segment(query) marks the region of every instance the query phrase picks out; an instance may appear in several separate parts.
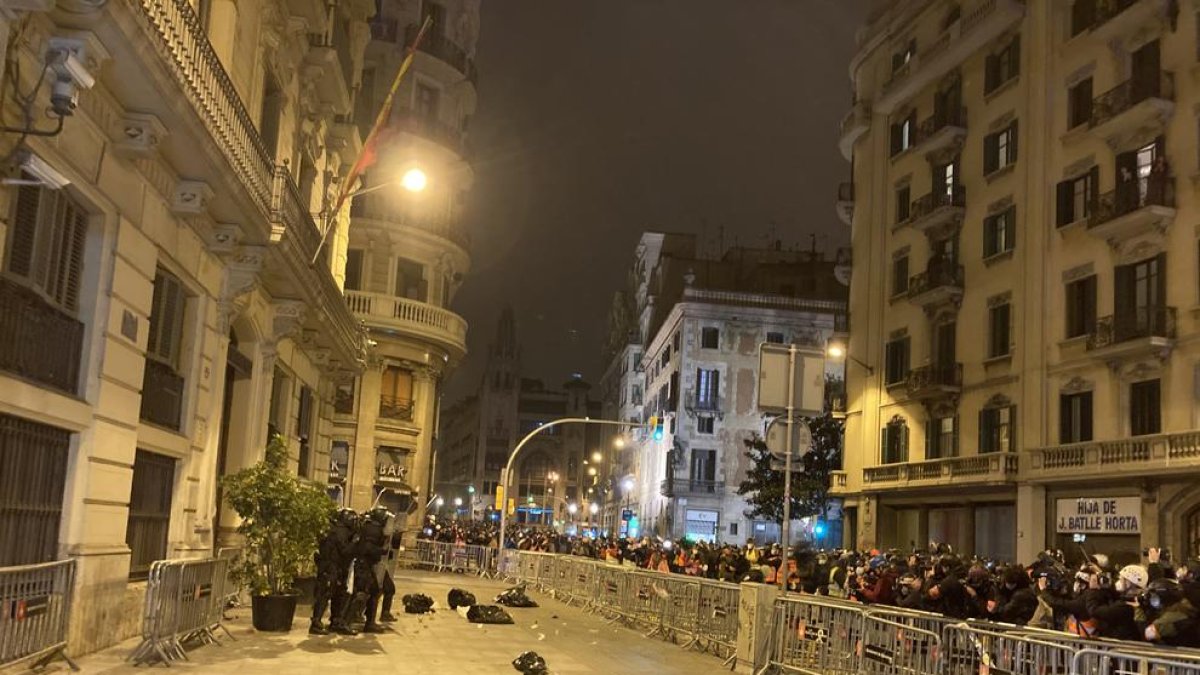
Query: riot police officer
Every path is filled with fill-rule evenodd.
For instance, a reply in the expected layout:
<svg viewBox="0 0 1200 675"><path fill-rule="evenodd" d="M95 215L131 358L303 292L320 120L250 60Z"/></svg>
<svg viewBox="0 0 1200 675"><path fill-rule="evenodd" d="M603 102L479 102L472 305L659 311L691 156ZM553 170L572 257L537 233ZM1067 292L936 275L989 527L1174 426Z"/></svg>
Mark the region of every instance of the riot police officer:
<svg viewBox="0 0 1200 675"><path fill-rule="evenodd" d="M382 589L385 566L384 562L395 518L384 508L378 507L368 512L361 523L354 562L355 592L356 599L365 603L365 621L362 632L371 633L381 633L386 631L376 621L376 614Z"/></svg>
<svg viewBox="0 0 1200 675"><path fill-rule="evenodd" d="M358 516L352 509L341 509L331 518L331 526L319 542L315 560L317 570L313 612L309 633L315 635L325 635L332 631L339 634L348 635L357 634L345 623L344 614L348 598L346 587L355 547ZM330 624L327 630L321 619L328 605L330 612Z"/></svg>

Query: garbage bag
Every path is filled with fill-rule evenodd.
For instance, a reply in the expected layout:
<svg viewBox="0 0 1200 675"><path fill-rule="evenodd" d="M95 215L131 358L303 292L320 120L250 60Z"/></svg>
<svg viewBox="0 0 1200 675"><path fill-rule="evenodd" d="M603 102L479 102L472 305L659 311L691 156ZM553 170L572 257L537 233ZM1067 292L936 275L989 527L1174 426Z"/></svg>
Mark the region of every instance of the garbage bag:
<svg viewBox="0 0 1200 675"><path fill-rule="evenodd" d="M513 624L514 621L511 616L500 607L492 605L473 605L468 609L467 616L468 621L472 623L487 624Z"/></svg>
<svg viewBox="0 0 1200 675"><path fill-rule="evenodd" d="M526 608L538 607L538 604L527 596L524 585L521 585L508 589L496 597L495 602L509 607Z"/></svg>
<svg viewBox="0 0 1200 675"><path fill-rule="evenodd" d="M451 609L456 609L459 607L469 607L477 604L475 596L468 591L458 588L454 588L449 591L448 598L448 604Z"/></svg>
<svg viewBox="0 0 1200 675"><path fill-rule="evenodd" d="M426 595L422 594L409 594L402 597L402 602L405 608L405 612L411 614L421 614L431 612L434 603L433 599Z"/></svg>
<svg viewBox="0 0 1200 675"><path fill-rule="evenodd" d="M532 651L528 651L519 655L512 663L514 669L526 675L547 675L548 671L544 658Z"/></svg>

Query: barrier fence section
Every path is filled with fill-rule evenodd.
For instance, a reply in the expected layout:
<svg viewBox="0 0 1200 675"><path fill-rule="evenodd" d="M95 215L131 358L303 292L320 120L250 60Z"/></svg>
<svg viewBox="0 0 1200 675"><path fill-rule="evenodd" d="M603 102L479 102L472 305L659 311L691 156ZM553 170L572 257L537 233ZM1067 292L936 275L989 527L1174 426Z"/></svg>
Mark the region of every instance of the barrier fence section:
<svg viewBox="0 0 1200 675"><path fill-rule="evenodd" d="M243 549L239 547L226 547L218 549L216 559L226 560L225 584L224 589L223 608L235 607L241 605L240 593L241 589L234 577L238 565L242 562Z"/></svg>
<svg viewBox="0 0 1200 675"><path fill-rule="evenodd" d="M821 596L790 594L775 600L769 662L761 672L848 675L855 673L890 675L942 674L947 675L1200 675L1200 651L1110 640L1087 638L1061 632L974 620L962 621L932 613L889 607L869 606Z"/></svg>
<svg viewBox="0 0 1200 675"><path fill-rule="evenodd" d="M0 568L0 668L27 661L34 661L34 667L40 667L57 657L62 657L74 671L80 668L65 654L68 624L74 591L75 559L62 561L22 566Z"/></svg>
<svg viewBox="0 0 1200 675"><path fill-rule="evenodd" d="M414 547L405 549L396 561L409 566L424 567L439 572L468 573L483 577L490 577L497 573L497 550L493 547L424 540L418 540Z"/></svg>
<svg viewBox="0 0 1200 675"><path fill-rule="evenodd" d="M188 659L183 644L190 641L219 644L215 632L218 627L233 639L223 624L223 613L226 599L230 594L228 587L228 559L215 558L203 560L171 560L157 561L152 564L147 584L143 618L142 641L127 659L140 665L160 661L167 665L173 660Z"/></svg>

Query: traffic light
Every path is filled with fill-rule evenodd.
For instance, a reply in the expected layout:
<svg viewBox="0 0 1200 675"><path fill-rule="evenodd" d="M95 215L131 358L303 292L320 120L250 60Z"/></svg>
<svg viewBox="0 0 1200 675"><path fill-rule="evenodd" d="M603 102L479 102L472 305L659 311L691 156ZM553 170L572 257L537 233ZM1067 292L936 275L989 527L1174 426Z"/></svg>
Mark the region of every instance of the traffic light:
<svg viewBox="0 0 1200 675"><path fill-rule="evenodd" d="M817 521L813 527L813 534L816 539L822 539L826 532L826 524L822 521Z"/></svg>
<svg viewBox="0 0 1200 675"><path fill-rule="evenodd" d="M661 418L657 416L650 416L649 423L651 438L655 441L660 441L664 439L663 423L665 418Z"/></svg>

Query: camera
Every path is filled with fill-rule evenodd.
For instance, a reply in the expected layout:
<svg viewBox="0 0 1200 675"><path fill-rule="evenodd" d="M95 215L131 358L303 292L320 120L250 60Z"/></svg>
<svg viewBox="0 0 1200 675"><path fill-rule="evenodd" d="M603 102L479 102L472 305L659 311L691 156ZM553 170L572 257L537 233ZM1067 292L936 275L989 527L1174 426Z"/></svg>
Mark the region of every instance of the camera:
<svg viewBox="0 0 1200 675"><path fill-rule="evenodd" d="M46 66L53 76L50 97L51 109L60 117L72 116L77 106L79 88L88 89L94 85L95 79L85 66L68 47L52 44L46 55Z"/></svg>
<svg viewBox="0 0 1200 675"><path fill-rule="evenodd" d="M1160 549L1159 558L1161 562L1166 563L1170 562L1171 558L1169 549L1164 548ZM1142 557L1148 557L1150 548L1147 548L1142 550Z"/></svg>

